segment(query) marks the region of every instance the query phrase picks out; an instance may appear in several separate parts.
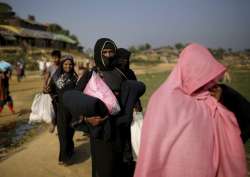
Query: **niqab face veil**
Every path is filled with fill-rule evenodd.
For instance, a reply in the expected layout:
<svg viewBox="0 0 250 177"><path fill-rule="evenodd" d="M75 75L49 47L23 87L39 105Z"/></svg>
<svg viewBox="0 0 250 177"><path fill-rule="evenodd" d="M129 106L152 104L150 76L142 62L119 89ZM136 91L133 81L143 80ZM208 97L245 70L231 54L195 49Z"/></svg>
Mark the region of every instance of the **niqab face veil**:
<svg viewBox="0 0 250 177"><path fill-rule="evenodd" d="M116 59L113 63L113 65L123 70L127 71L129 69L130 61L131 52L126 49L122 48L118 48L117 51L117 61Z"/></svg>
<svg viewBox="0 0 250 177"><path fill-rule="evenodd" d="M113 49L115 54L116 54L116 52L117 48L115 44L111 39L106 38L102 38L98 40L97 41L95 45L94 52L94 59L97 67L101 70L111 70L113 69L111 65L112 60L115 58L116 57L114 57L107 59L103 58L102 53L103 50L108 44L109 48Z"/></svg>

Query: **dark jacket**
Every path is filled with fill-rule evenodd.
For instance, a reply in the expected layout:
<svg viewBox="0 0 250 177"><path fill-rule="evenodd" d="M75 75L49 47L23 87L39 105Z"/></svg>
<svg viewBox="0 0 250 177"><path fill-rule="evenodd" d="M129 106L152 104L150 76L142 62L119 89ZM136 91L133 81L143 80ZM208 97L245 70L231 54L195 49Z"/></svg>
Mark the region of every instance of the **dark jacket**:
<svg viewBox="0 0 250 177"><path fill-rule="evenodd" d="M250 133L250 105L249 101L245 98L238 92L232 88L224 84L223 84L218 85L222 88L222 94L220 100L221 103L228 109L235 114L238 123L241 131L241 137L244 143L249 139Z"/></svg>

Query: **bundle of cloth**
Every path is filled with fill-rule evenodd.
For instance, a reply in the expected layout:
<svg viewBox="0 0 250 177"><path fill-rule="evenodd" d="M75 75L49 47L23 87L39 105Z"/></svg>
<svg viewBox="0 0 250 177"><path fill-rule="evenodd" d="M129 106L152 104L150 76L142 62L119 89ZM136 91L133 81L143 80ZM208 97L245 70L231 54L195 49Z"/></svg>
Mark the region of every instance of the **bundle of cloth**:
<svg viewBox="0 0 250 177"><path fill-rule="evenodd" d="M64 93L63 98L63 104L65 108L65 111L67 111L71 114L72 118L71 122L71 126L77 130L83 131L85 132L89 132L90 125L88 125L79 117L81 116L88 117L95 116L99 116L104 117L108 115L108 110L104 103L99 99L91 96L89 96L80 91L76 90L69 90Z"/></svg>
<svg viewBox="0 0 250 177"><path fill-rule="evenodd" d="M132 118L133 110L135 104L139 98L145 91L145 86L142 82L136 81L128 80L121 83L121 98L119 101L121 107L123 108L121 112L117 116L110 115L108 109L104 103L98 98L87 95L80 91L76 90L72 90L66 91L63 95L63 100L64 110L70 113L72 117L71 126L77 130L87 132L92 131L93 136L97 137L103 135L105 139L110 139L110 130L111 126L108 121L102 126L96 126L94 127L90 125L85 123L81 116L87 117L98 116L104 117L108 119L118 119L115 121L118 126L128 126L132 122Z"/></svg>

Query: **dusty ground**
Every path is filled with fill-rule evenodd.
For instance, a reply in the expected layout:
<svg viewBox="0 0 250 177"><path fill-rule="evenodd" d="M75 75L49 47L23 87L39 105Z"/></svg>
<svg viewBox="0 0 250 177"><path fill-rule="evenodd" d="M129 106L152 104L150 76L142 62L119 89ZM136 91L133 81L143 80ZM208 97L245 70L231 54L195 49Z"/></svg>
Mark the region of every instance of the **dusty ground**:
<svg viewBox="0 0 250 177"><path fill-rule="evenodd" d="M35 94L41 91L42 85L42 78L39 74L38 72L30 72L21 82L17 82L16 78L14 75L10 81L10 93L14 101L14 106L16 114L11 114L8 109L6 105L3 111L0 115L0 128L5 125L10 123L11 122L19 120L19 118L22 118L22 114L29 111L32 103L33 98Z"/></svg>
<svg viewBox="0 0 250 177"><path fill-rule="evenodd" d="M63 177L91 177L91 161L89 151L89 147L88 138L82 136L82 135L79 131L75 136L76 151L72 161L74 164L70 166L66 167L61 165L58 165L57 161L58 157L58 141L56 133L51 134L47 131L36 137L36 139L20 148L18 152L8 158L0 163L1 177Z"/></svg>

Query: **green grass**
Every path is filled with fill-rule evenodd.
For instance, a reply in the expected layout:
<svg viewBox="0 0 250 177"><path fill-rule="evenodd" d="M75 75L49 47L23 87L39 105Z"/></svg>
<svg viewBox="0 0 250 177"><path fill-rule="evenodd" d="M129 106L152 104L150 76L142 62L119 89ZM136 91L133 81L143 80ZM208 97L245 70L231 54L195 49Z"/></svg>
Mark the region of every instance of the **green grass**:
<svg viewBox="0 0 250 177"><path fill-rule="evenodd" d="M246 68L244 69L239 70L235 69L232 69L231 72L232 81L231 84L228 84L238 91L245 97L250 101L250 69ZM247 156L249 156L250 154L250 140L248 140L248 141L245 145ZM248 169L250 169L250 159L248 158L247 157L248 161Z"/></svg>
<svg viewBox="0 0 250 177"><path fill-rule="evenodd" d="M156 65L162 63L162 61L160 60L150 60L136 59L132 59L131 61L131 65L133 62L133 64L140 65L148 66L149 65Z"/></svg>
<svg viewBox="0 0 250 177"><path fill-rule="evenodd" d="M146 87L146 91L144 95L143 95L141 99L142 105L144 109L145 110L148 100L154 91L165 81L169 74L169 72L163 72L165 73L148 74L139 75L138 78L138 80L143 81L145 83Z"/></svg>
<svg viewBox="0 0 250 177"><path fill-rule="evenodd" d="M231 79L232 79L231 83L225 83L235 89L250 101L250 69L246 69L242 70L233 69L230 71ZM147 74L139 75L138 78L138 80L143 81L146 85L146 92L141 99L144 109L147 104L148 100L152 94L167 78L170 72L163 72L165 73Z"/></svg>
<svg viewBox="0 0 250 177"><path fill-rule="evenodd" d="M242 70L233 69L230 71L231 79L232 77L232 81L229 85L238 91L245 97L250 101L250 69L246 69Z"/></svg>

